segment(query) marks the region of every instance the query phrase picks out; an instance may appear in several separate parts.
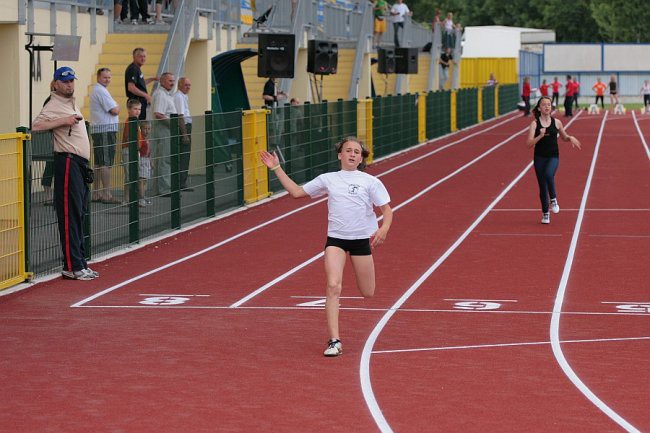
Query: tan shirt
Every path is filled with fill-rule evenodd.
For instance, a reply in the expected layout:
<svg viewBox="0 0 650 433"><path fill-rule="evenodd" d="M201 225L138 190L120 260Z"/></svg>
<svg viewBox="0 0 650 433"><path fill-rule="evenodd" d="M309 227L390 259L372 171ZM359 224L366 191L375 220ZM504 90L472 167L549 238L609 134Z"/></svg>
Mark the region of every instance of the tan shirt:
<svg viewBox="0 0 650 433"><path fill-rule="evenodd" d="M88 160L90 157L90 145L84 121L83 120L72 126L64 126L52 129L54 145L53 146L54 152L62 152L75 154ZM51 121L76 114L83 116L75 104L75 98L63 98L52 91L50 101L45 105L35 120L35 122L41 120Z"/></svg>

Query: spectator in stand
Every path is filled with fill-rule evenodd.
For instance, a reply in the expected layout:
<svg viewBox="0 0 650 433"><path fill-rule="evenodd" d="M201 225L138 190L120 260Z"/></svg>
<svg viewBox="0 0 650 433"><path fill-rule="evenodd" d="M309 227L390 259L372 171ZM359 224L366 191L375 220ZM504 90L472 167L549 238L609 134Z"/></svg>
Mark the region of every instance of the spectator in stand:
<svg viewBox="0 0 650 433"><path fill-rule="evenodd" d="M391 7L390 13L393 19L394 33L394 43L396 48L400 47L399 38L399 29L401 28L403 33L405 18L407 16L411 16L412 14L407 5L403 3L403 0L396 0L396 3Z"/></svg>
<svg viewBox="0 0 650 433"><path fill-rule="evenodd" d="M125 91L127 99L136 99L140 100L142 107L141 113L139 119L144 121L146 118L147 105L151 103L152 99L150 95L148 95L146 86L150 83L159 79L154 77L145 79L143 74L140 68L145 64L147 52L144 48L139 47L134 49L132 54L133 58L133 62L128 66L125 72Z"/></svg>
<svg viewBox="0 0 650 433"><path fill-rule="evenodd" d="M601 108L604 109L604 92L607 88L606 84L602 82L600 77L598 77L596 82L592 87L596 95L595 98L595 102L596 106L598 103L599 98L601 102Z"/></svg>
<svg viewBox="0 0 650 433"><path fill-rule="evenodd" d="M620 102L619 101L618 94L616 77L615 75L611 75L609 85L610 107L612 111L615 107L616 104L617 106Z"/></svg>
<svg viewBox="0 0 650 433"><path fill-rule="evenodd" d="M566 76L567 81L565 85L566 90L565 93L564 108L565 106L565 117L570 117L574 114L572 113L573 103L573 99L575 92L575 86L572 80L571 74Z"/></svg>
<svg viewBox="0 0 650 433"><path fill-rule="evenodd" d="M523 81L522 88L522 99L524 103L524 112L523 116L529 116L530 112L530 97L531 93L530 78L526 76Z"/></svg>
<svg viewBox="0 0 650 433"><path fill-rule="evenodd" d="M579 108L578 99L580 91L580 82L576 79L578 78L575 78L571 81L573 81L574 89L573 102L574 100L575 109L578 110Z"/></svg>
<svg viewBox="0 0 650 433"><path fill-rule="evenodd" d="M192 123L192 118L190 115L188 94L191 88L191 83L189 79L185 77L181 77L178 81L178 90L174 95L174 101L177 112L179 115L179 125L181 137L180 150L180 162L179 166L180 174L180 188L185 191L190 191L194 190L188 185L188 178L191 149Z"/></svg>
<svg viewBox="0 0 650 433"><path fill-rule="evenodd" d="M388 5L386 0L376 0L376 1L373 7L374 18L373 39L373 48L379 47L380 41L382 36L386 30L386 14L388 10Z"/></svg>
<svg viewBox="0 0 650 433"><path fill-rule="evenodd" d="M268 107L272 107L276 106L279 101L287 99L287 94L283 91L276 91L277 79L275 78L269 78L264 85L263 94L264 105Z"/></svg>
<svg viewBox="0 0 650 433"><path fill-rule="evenodd" d="M158 194L164 197L171 197L171 166L170 162L171 152L171 141L170 122L171 114L177 114L172 92L175 84L175 78L173 74L169 72L164 72L160 78L160 84L154 93L152 107L153 115L156 120L153 129L154 140L153 153L155 161L155 165L157 181L157 190Z"/></svg>
<svg viewBox="0 0 650 433"><path fill-rule="evenodd" d="M154 23L150 16L148 12L148 5L147 0L130 0L130 5L129 5L131 20L131 25L138 25L138 18L140 15L142 24L152 24Z"/></svg>
<svg viewBox="0 0 650 433"><path fill-rule="evenodd" d="M436 24L437 25L442 25L441 16L441 11L440 9L436 9L434 17L432 23L432 31L436 32L435 31Z"/></svg>
<svg viewBox="0 0 650 433"><path fill-rule="evenodd" d="M454 45L453 41L454 37L454 29L455 27L453 21L453 13L448 11L446 18L441 25L443 26L442 45L443 49L449 47L453 47Z"/></svg>
<svg viewBox="0 0 650 433"><path fill-rule="evenodd" d="M545 78L539 88L541 96L549 96L548 93L548 87L549 87L546 81L546 79Z"/></svg>
<svg viewBox="0 0 650 433"><path fill-rule="evenodd" d="M650 103L650 82L647 80L645 80L641 88L641 95L643 96L643 100L644 110L642 110L642 112L646 111L647 108Z"/></svg>
<svg viewBox="0 0 650 433"><path fill-rule="evenodd" d="M108 204L117 204L122 203L113 197L111 191L111 170L114 163L115 149L117 137L120 107L107 90L107 86L110 84L112 76L109 68L99 68L96 75L97 82L93 88L90 97L91 132L95 169L97 173L97 177L94 187L93 201Z"/></svg>
<svg viewBox="0 0 650 433"><path fill-rule="evenodd" d="M559 82L558 77L554 77L554 81L551 83L552 91L552 103L553 107L557 108L559 105L559 90L563 85Z"/></svg>
<svg viewBox="0 0 650 433"><path fill-rule="evenodd" d="M123 5L126 6L124 12L128 9L128 5L127 0L114 0L114 23L117 24L122 24L124 19L126 18L126 12L122 16L123 10Z"/></svg>
<svg viewBox="0 0 650 433"><path fill-rule="evenodd" d="M155 0L155 19L153 23L154 24L165 24L162 18L162 6L163 0ZM172 6L175 11L177 4L177 0L173 0L172 2Z"/></svg>
<svg viewBox="0 0 650 433"><path fill-rule="evenodd" d="M444 89L448 79L448 69L453 62L453 57L451 48L447 47L441 55L439 60L440 68L439 87L441 90Z"/></svg>
<svg viewBox="0 0 650 433"><path fill-rule="evenodd" d="M487 82L487 86L494 86L498 85L498 82L496 78L495 77L494 73L490 73L489 78Z"/></svg>
<svg viewBox="0 0 650 433"><path fill-rule="evenodd" d="M124 200L124 204L129 204L130 177L129 172L129 145L137 145L139 153L141 152L143 145L143 140L141 126L137 124L137 143L133 143L130 141L129 120L124 125L122 139L122 156L121 160L124 176L124 190L123 194ZM139 118L142 110L142 105L139 99L129 99L126 104L127 108L128 118Z"/></svg>
<svg viewBox="0 0 650 433"><path fill-rule="evenodd" d="M144 207L152 204L151 200L146 198L146 192L148 180L152 177L152 172L153 170L151 158L151 148L149 138L151 131L151 124L147 120L141 123L139 139L139 157L138 172L139 176L138 189L139 194L138 205L140 207Z"/></svg>

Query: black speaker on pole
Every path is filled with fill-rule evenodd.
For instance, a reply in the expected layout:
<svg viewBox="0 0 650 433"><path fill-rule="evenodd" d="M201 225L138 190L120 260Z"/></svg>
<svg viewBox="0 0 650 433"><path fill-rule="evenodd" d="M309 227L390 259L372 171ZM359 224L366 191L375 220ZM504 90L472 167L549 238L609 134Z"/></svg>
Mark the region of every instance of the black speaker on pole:
<svg viewBox="0 0 650 433"><path fill-rule="evenodd" d="M391 48L378 48L378 72L384 74L389 74L396 73L395 54L395 50Z"/></svg>
<svg viewBox="0 0 650 433"><path fill-rule="evenodd" d="M396 73L401 74L418 74L418 48L396 48L395 53Z"/></svg>
<svg viewBox="0 0 650 433"><path fill-rule="evenodd" d="M291 34L271 34L261 33L258 37L258 77L277 78L294 78L295 35Z"/></svg>
<svg viewBox="0 0 650 433"><path fill-rule="evenodd" d="M336 74L338 57L338 45L336 42L332 42L319 40L308 40L308 59L307 72L323 75Z"/></svg>

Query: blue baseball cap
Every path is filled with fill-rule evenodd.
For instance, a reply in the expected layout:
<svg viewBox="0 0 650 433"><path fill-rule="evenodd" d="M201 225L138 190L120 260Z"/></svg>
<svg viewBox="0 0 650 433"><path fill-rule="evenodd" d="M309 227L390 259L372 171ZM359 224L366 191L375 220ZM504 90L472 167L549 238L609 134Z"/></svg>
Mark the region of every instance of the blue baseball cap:
<svg viewBox="0 0 650 433"><path fill-rule="evenodd" d="M57 69L54 73L53 79L59 81L67 82L68 81L75 80L76 78L74 70L69 67L65 66Z"/></svg>

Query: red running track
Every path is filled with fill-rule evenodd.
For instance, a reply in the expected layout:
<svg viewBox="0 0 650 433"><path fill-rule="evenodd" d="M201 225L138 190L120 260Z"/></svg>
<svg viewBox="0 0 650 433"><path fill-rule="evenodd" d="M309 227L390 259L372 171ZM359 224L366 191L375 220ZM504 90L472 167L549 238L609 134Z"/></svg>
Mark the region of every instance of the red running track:
<svg viewBox="0 0 650 433"><path fill-rule="evenodd" d="M522 133L530 120L512 117L497 119L374 164L370 173L380 175L391 194L396 217L387 243L376 251L378 293L374 299L358 299L351 272L345 276L340 325L346 354L333 360L321 356L327 338L322 303L324 275L320 258L326 226L326 203L282 197L97 264L102 278L87 283L52 280L0 299L0 363L3 380L0 430L18 432L230 432L515 431L641 431L650 429L647 361L650 351L648 280L650 162L639 132L648 136L650 122L627 117L578 116L569 129L585 146L580 153L563 144L557 182L561 211L548 226L541 226L536 184Z"/></svg>

